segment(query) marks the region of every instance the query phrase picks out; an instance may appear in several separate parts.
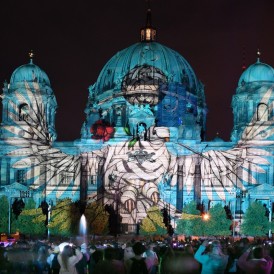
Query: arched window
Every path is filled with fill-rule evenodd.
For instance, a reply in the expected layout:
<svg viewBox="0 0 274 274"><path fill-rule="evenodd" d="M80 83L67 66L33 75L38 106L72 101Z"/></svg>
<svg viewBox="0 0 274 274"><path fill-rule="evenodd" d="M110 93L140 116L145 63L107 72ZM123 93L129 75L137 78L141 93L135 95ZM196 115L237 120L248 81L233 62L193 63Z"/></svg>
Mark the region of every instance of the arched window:
<svg viewBox="0 0 274 274"><path fill-rule="evenodd" d="M24 103L20 105L19 108L19 121L26 121L28 119L29 113L29 106L25 103Z"/></svg>
<svg viewBox="0 0 274 274"><path fill-rule="evenodd" d="M266 104L262 103L260 103L259 105L258 103L257 110L257 121L268 121L268 106Z"/></svg>

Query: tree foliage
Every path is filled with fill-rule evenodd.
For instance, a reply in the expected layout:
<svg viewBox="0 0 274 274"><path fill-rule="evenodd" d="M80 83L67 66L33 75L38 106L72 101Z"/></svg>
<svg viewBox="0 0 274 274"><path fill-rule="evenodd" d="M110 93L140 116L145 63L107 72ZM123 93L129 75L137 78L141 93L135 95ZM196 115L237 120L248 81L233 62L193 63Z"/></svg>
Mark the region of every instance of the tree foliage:
<svg viewBox="0 0 274 274"><path fill-rule="evenodd" d="M231 235L231 231L230 229L232 222L231 220L227 219L226 211L225 210L223 206L219 203L218 203L209 210L208 215L209 213L209 218L206 222L206 220L203 221L204 225L204 234L207 236L227 236Z"/></svg>
<svg viewBox="0 0 274 274"><path fill-rule="evenodd" d="M81 215L81 210L80 210L77 202L73 203L71 199L67 198L62 200L57 201L57 203L52 209L51 216L48 227L52 235L71 236L79 234L79 227ZM107 233L108 215L105 211L103 205L96 202L93 202L86 205L85 214L87 225L87 232L91 234L103 234Z"/></svg>
<svg viewBox="0 0 274 274"><path fill-rule="evenodd" d="M246 212L244 215L243 222L241 226L241 234L247 235L250 236L266 236L271 226L271 224L268 219L265 215L265 207L259 202L255 202L251 203Z"/></svg>
<svg viewBox="0 0 274 274"><path fill-rule="evenodd" d="M78 232L78 225L80 218L80 212L77 212L77 208L74 205L71 199L67 198L68 199L58 200L56 204L56 205L52 207L51 216L49 222L48 227L50 231L50 234L54 235L69 236L76 235Z"/></svg>
<svg viewBox="0 0 274 274"><path fill-rule="evenodd" d="M44 235L46 231L45 222L45 217L46 216L42 215L42 211L41 208L36 208L36 206L35 201L31 198L27 198L29 199L25 199L25 206L22 212L19 216L17 220L13 219L12 227L17 231L18 231L23 234L32 235L40 235L38 236Z"/></svg>
<svg viewBox="0 0 274 274"><path fill-rule="evenodd" d="M20 215L16 218L11 209L10 211L11 217L10 221L11 229L11 233L20 232L21 234L42 236L45 232L45 226L44 224L45 218L41 218L41 209L37 209L34 200L30 198L24 200L25 206L22 211ZM9 202L7 196L2 196L0 199L1 216L0 221L0 233L8 233L9 227L8 229L9 219Z"/></svg>
<svg viewBox="0 0 274 274"><path fill-rule="evenodd" d="M88 226L88 232L91 234L104 235L108 233L108 215L104 207L101 203L95 202L93 202L88 204L85 211L85 215L87 220Z"/></svg>
<svg viewBox="0 0 274 274"><path fill-rule="evenodd" d="M203 227L203 224L201 216L200 211L196 209L197 206L195 201L192 201L186 205L183 209L183 212L180 219L177 222L176 233L181 234L183 234L187 236L195 235L196 236L202 236L203 232L201 228Z"/></svg>
<svg viewBox="0 0 274 274"><path fill-rule="evenodd" d="M187 236L193 236L191 235L200 236L216 236L220 235L224 236L232 234L230 230L231 220L226 219L226 213L224 209L221 204L217 204L208 211L209 219L207 220L204 219L199 210L197 210L195 201L193 201L188 204L184 207L181 217L177 222L177 226L176 231L179 234L183 234Z"/></svg>
<svg viewBox="0 0 274 274"><path fill-rule="evenodd" d="M52 207L51 216L48 227L52 235L68 236L77 235L79 234L79 222L81 217L81 213L77 204L70 199L65 199L63 200L58 200L56 205ZM46 216L42 211L42 207L37 207L35 201L32 198L24 199L25 206L17 220L11 210L11 233L19 232L22 234L40 236L45 235L47 228L45 224ZM108 215L105 211L104 207L101 203L94 202L87 204L85 212L87 223L87 228L89 233L101 235L108 233ZM0 221L0 233L8 233L9 203L7 196L1 196L0 199L1 216Z"/></svg>
<svg viewBox="0 0 274 274"><path fill-rule="evenodd" d="M163 222L163 216L161 212L158 207L152 207L147 211L147 215L142 221L142 223L140 227L140 234L143 235L152 235L150 234L159 235L163 235L167 233L167 231L164 223Z"/></svg>
<svg viewBox="0 0 274 274"><path fill-rule="evenodd" d="M5 196L1 196L0 199L1 219L0 217L0 233L8 233L8 227L9 209L9 202L7 197Z"/></svg>

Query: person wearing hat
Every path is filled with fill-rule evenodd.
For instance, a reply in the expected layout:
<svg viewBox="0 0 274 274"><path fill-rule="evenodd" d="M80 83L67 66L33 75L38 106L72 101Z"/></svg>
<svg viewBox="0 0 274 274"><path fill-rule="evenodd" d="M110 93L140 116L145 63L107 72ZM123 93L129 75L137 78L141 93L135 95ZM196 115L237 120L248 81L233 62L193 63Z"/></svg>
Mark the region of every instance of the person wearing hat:
<svg viewBox="0 0 274 274"><path fill-rule="evenodd" d="M202 270L201 274L223 274L225 271L227 264L228 260L228 256L223 254L221 245L219 241L217 240L210 242L206 239L196 252L194 256L194 257L202 266Z"/></svg>

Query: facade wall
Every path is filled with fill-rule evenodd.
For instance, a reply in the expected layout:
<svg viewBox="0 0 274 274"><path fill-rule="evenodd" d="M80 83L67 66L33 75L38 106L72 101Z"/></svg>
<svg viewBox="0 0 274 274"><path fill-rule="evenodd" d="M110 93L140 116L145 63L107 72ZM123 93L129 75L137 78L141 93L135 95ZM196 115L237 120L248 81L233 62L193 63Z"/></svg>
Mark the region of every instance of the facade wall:
<svg viewBox="0 0 274 274"><path fill-rule="evenodd" d="M199 205L203 205L206 210L218 203L229 206L235 213L243 214L251 201L257 200L266 201L270 206L274 198L273 183L273 148L274 135L273 102L274 96L272 82L247 83L238 87L232 101L234 124L231 136L231 142L226 142L218 137L211 142L205 141L205 125L207 109L205 102L202 85L194 78L193 73L185 74L180 83L168 78L167 67L146 66L142 67L138 65L120 77L120 91L117 86L117 79L107 77L104 69L96 85L90 88L90 97L85 111L87 116L81 131L81 139L73 142L55 142L56 135L54 121L56 105L55 98L48 84L22 80L3 86L3 120L1 125L0 186L0 195L13 195L12 188L29 190L38 205L44 200L56 203L57 199L70 198L74 200L90 201L97 200L119 209L123 223L134 224L146 216L146 211L155 204L162 208L169 204L172 216L181 211L186 204L194 200ZM150 77L152 72L161 75L162 93L157 99L155 94L159 83ZM100 88L102 79L109 82L107 86L103 85L104 90L95 90ZM148 92L149 87L155 92L152 98ZM136 70L142 71L136 79ZM192 77L193 87L187 77ZM150 105L144 100L154 100ZM128 79L128 75L134 75L132 79ZM129 103L137 100L142 103ZM124 85L129 82L128 90ZM133 89L133 83L137 83Z"/></svg>

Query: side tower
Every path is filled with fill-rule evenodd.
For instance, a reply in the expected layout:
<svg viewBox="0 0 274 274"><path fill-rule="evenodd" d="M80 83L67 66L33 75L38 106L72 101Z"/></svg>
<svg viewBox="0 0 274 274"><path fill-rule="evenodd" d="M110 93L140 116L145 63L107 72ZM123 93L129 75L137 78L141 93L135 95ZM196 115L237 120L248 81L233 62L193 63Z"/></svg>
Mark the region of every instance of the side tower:
<svg viewBox="0 0 274 274"><path fill-rule="evenodd" d="M13 73L9 83L5 83L1 97L3 106L2 119L0 135L0 143L1 147L0 160L1 173L0 180L0 186L3 186L5 195L10 195L14 192L27 191L31 185L43 191L42 187L48 178L47 177L45 166L35 164L36 158L31 156L28 147L28 141L35 143L39 138L39 133L43 132L49 136L51 141L56 140L55 119L55 113L57 105L55 97L50 84L49 78L45 72L33 63L33 53L30 53L30 62L17 68ZM38 190L33 198L40 204L41 198L41 194ZM15 163L25 156L29 156L29 160L21 164ZM35 166L30 173L29 168L33 163ZM12 157L7 154L12 150Z"/></svg>
<svg viewBox="0 0 274 274"><path fill-rule="evenodd" d="M269 132L269 127L274 127L274 121L269 117L273 117L274 97L273 92L267 92L273 89L274 81L274 69L269 65L260 61L260 52L258 51L258 55L257 62L249 66L242 74L239 80L237 89L232 101L232 106L234 118L234 126L231 135L231 140L234 142L256 140L264 140L269 139L266 132ZM274 138L272 134L272 139Z"/></svg>
<svg viewBox="0 0 274 274"><path fill-rule="evenodd" d="M19 125L23 129L28 126L34 125L35 121L31 121L30 114L34 102L37 107L34 108L38 113L42 115L43 123L47 129L48 132L52 135L53 141L56 139L55 120L55 114L57 106L56 100L47 75L43 70L33 63L33 53L30 53L30 62L17 68L13 73L10 80L10 83L5 83L3 88L2 101L3 107L1 129L1 139L14 139L18 140L23 137L24 131L12 132L5 129L15 124ZM40 109L35 109L40 107Z"/></svg>
<svg viewBox="0 0 274 274"><path fill-rule="evenodd" d="M258 50L257 55L257 62L249 66L242 74L238 82L238 86L232 100L232 106L234 118L234 126L231 135L231 140L236 143L239 147L244 147L248 150L252 151L252 156L249 156L249 161L244 164L243 161L235 170L235 191L234 195L231 199L235 212L235 218L239 220L239 225L241 222L242 215L253 201L260 201L268 207L269 213L273 211L272 207L273 197L273 183L274 149L273 145L274 137L273 133L274 129L273 111L274 107L274 69L268 64L261 62L260 57L260 53ZM265 160L257 160L264 155ZM239 231L240 225L234 230ZM240 188L241 184L245 187ZM258 165L254 164L256 161Z"/></svg>

